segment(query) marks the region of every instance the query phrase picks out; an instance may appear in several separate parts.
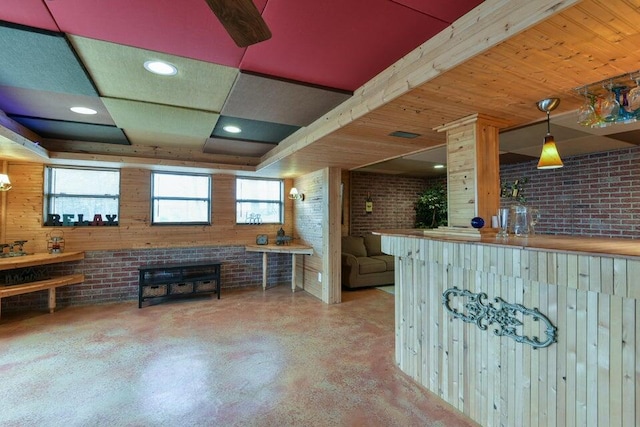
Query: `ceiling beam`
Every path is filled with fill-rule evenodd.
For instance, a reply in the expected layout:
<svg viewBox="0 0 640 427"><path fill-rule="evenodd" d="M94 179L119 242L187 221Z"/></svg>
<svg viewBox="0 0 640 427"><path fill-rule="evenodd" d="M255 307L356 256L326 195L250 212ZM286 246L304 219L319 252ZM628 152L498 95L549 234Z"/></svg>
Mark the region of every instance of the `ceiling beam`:
<svg viewBox="0 0 640 427"><path fill-rule="evenodd" d="M48 151L35 142L42 140L41 137L8 117L4 112L0 110L0 152L3 159L12 159L38 161L42 161L48 159L49 155Z"/></svg>
<svg viewBox="0 0 640 427"><path fill-rule="evenodd" d="M297 152L383 105L465 62L488 49L570 7L578 4L582 0L486 0L477 7L456 21L446 29L414 50L372 79L356 91L352 97L310 125L299 130L283 141L275 148L263 156L257 170L271 167Z"/></svg>
<svg viewBox="0 0 640 427"><path fill-rule="evenodd" d="M48 164L79 165L83 166L114 167L121 168L125 167L157 170L188 171L200 171L203 173L208 173L247 174L255 172L255 166L246 165L228 164L194 161L165 159L142 157L136 157L121 155L91 154L85 153L55 152L51 152Z"/></svg>

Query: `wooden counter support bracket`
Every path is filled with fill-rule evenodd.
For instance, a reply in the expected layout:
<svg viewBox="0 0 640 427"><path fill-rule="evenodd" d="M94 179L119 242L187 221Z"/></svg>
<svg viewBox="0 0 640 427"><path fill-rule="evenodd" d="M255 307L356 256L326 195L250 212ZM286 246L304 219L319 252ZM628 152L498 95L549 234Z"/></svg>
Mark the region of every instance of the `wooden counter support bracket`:
<svg viewBox="0 0 640 427"><path fill-rule="evenodd" d="M39 281L16 285L11 285L0 287L0 304L2 298L13 296L44 290L49 290L48 303L49 312L53 313L56 306L56 288L63 286L82 283L84 280L84 274L73 274Z"/></svg>

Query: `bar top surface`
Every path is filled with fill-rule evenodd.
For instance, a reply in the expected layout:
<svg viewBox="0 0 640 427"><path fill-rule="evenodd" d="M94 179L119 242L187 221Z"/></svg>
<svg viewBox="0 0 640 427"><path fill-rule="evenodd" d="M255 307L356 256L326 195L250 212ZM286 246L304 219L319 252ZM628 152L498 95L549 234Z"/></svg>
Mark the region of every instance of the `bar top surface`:
<svg viewBox="0 0 640 427"><path fill-rule="evenodd" d="M494 232L479 235L463 232L415 229L387 229L373 232L383 236L389 236L417 238L475 244L530 249L559 252L580 253L609 256L640 257L640 240L616 238L606 238L562 235L534 235L527 237L518 237L510 234L508 238L497 238Z"/></svg>

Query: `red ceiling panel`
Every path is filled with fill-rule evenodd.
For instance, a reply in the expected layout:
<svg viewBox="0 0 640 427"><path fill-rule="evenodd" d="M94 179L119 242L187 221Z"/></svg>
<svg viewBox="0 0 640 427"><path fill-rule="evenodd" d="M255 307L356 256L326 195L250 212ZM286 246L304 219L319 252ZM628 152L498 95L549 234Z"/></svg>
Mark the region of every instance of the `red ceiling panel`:
<svg viewBox="0 0 640 427"><path fill-rule="evenodd" d="M0 20L53 31L59 31L58 27L49 12L43 0L2 0L0 7Z"/></svg>
<svg viewBox="0 0 640 427"><path fill-rule="evenodd" d="M51 0L46 2L61 30L71 34L142 48L225 65L237 67L245 50L236 46L204 0L153 0ZM267 0L255 1L259 9L263 8Z"/></svg>
<svg viewBox="0 0 640 427"><path fill-rule="evenodd" d="M442 20L448 23L452 23L460 17L484 1L482 0L461 0L447 1L431 0L427 1L423 0L390 0L396 3L404 5L415 10Z"/></svg>
<svg viewBox="0 0 640 427"><path fill-rule="evenodd" d="M204 0L2 0L0 4L0 19L36 27L50 29L90 38L221 64L272 76L352 91L356 89L410 51L437 33L477 4L481 0L459 0L455 2L440 0L253 0L273 33L273 38L243 50L236 46Z"/></svg>
<svg viewBox="0 0 640 427"><path fill-rule="evenodd" d="M272 39L248 49L240 65L241 69L351 91L356 89L391 64L446 27L446 23L402 5L386 0L332 0L316 1L279 0L268 2L263 15L273 34Z"/></svg>

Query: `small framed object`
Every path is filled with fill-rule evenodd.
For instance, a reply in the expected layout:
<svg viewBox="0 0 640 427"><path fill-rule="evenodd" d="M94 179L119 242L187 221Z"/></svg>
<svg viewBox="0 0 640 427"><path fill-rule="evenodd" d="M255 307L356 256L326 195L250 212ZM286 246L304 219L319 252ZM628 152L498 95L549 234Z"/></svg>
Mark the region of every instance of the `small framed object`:
<svg viewBox="0 0 640 427"><path fill-rule="evenodd" d="M258 234L256 238L256 244L261 245L267 245L268 243L268 236L265 234Z"/></svg>
<svg viewBox="0 0 640 427"><path fill-rule="evenodd" d="M365 211L368 215L369 214L373 212L373 201L370 195L368 192L367 197L365 200Z"/></svg>

